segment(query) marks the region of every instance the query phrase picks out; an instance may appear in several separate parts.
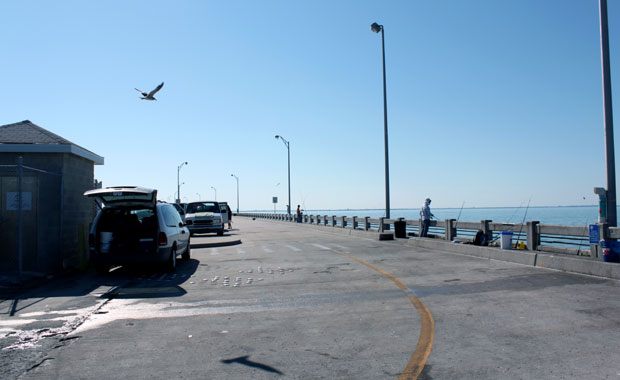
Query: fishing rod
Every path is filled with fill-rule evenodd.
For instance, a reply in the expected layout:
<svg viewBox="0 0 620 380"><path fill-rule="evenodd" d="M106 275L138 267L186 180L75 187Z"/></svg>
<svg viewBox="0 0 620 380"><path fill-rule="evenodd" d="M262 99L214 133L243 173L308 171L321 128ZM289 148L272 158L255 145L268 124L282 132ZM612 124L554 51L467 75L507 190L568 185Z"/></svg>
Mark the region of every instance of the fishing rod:
<svg viewBox="0 0 620 380"><path fill-rule="evenodd" d="M521 208L522 208L523 204L523 202L522 201L515 211L510 217L507 221L506 223L510 223L510 222ZM492 239L489 243L489 244L494 242L500 238L501 234L498 234L497 236ZM525 215L527 215L527 208L529 208L529 206L530 202L528 201L527 207L525 211L524 218L525 220ZM512 232L514 228L513 226L513 229L509 232ZM530 200L531 202L531 198L530 196Z"/></svg>
<svg viewBox="0 0 620 380"><path fill-rule="evenodd" d="M465 203L465 201L463 201L455 224L455 230L456 230L458 223L460 219L461 214Z"/></svg>
<svg viewBox="0 0 620 380"><path fill-rule="evenodd" d="M523 224L525 223L525 219L530 205L531 199L532 197L529 198L528 202L524 215L522 222L520 226L519 234L517 236L517 241L515 244L515 248L518 247L519 243L519 239L521 235Z"/></svg>

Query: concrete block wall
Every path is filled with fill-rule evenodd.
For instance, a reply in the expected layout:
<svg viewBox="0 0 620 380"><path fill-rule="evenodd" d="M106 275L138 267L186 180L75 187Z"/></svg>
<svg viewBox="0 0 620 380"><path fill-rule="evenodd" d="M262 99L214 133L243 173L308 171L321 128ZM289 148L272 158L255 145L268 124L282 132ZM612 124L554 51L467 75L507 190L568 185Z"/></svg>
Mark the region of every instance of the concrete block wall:
<svg viewBox="0 0 620 380"><path fill-rule="evenodd" d="M0 165L16 165L18 156L23 156L23 165L57 174L63 174L62 178L58 175L54 175L23 169L24 186L23 192L33 192L33 210L23 213L22 226L23 235L22 244L23 271L50 273L69 267L84 268L88 263L88 230L96 212L91 201L83 196L84 192L93 188L94 167L93 162L78 156L66 153L0 153ZM5 272L17 271L17 212L7 210L1 202L0 219L5 222L0 231L0 237L7 242L0 250L0 264ZM0 168L0 177L5 179L0 196L5 201L7 192L17 192L17 171L13 168Z"/></svg>
<svg viewBox="0 0 620 380"><path fill-rule="evenodd" d="M63 210L62 220L63 232L62 247L63 267L69 267L84 268L88 263L88 246L87 248L89 226L95 216L91 200L83 196L84 192L93 188L94 182L94 167L92 162L81 157L69 154L63 154Z"/></svg>

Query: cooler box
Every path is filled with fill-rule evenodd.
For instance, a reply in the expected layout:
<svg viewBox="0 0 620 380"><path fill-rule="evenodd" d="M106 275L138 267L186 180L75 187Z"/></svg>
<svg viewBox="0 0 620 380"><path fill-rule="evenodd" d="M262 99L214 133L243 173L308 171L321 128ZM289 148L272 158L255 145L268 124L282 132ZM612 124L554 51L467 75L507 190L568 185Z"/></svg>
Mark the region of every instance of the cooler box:
<svg viewBox="0 0 620 380"><path fill-rule="evenodd" d="M512 240L513 232L501 232L501 234L500 245L501 249L512 249Z"/></svg>
<svg viewBox="0 0 620 380"><path fill-rule="evenodd" d="M616 241L601 241L601 248L603 252L603 262L619 262L620 254L620 242Z"/></svg>

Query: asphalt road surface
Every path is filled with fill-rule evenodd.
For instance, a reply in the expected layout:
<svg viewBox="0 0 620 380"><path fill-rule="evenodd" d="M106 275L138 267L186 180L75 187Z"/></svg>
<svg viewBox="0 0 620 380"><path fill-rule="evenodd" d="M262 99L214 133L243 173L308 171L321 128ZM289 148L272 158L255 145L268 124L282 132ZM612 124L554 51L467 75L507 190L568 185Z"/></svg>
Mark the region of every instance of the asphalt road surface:
<svg viewBox="0 0 620 380"><path fill-rule="evenodd" d="M63 278L19 295L5 296L0 305L0 379L435 379L620 379L620 288L617 281L572 274L442 252L413 248L398 241L379 241L322 232L304 226L236 217L233 230L221 237L210 235L192 237L192 259L178 262L176 273L166 273L155 268L115 269L105 276L87 274Z"/></svg>

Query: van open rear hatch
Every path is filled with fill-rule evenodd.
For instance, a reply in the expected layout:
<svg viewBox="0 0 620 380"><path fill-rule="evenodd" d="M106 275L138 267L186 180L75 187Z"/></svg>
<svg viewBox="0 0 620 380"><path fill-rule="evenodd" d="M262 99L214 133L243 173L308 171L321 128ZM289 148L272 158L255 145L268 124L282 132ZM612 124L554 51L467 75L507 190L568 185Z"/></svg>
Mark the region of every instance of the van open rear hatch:
<svg viewBox="0 0 620 380"><path fill-rule="evenodd" d="M110 187L103 189L97 189L86 191L83 195L96 199L101 204L105 206L135 206L154 207L157 201L157 190L134 186L125 186L121 187Z"/></svg>
<svg viewBox="0 0 620 380"><path fill-rule="evenodd" d="M158 225L156 211L156 198L157 190L133 186L125 186L121 187L111 187L86 191L84 195L95 199L103 208L100 214L96 228L89 238L92 249L101 254L111 254L121 256L139 254L147 254L157 250L157 241Z"/></svg>

